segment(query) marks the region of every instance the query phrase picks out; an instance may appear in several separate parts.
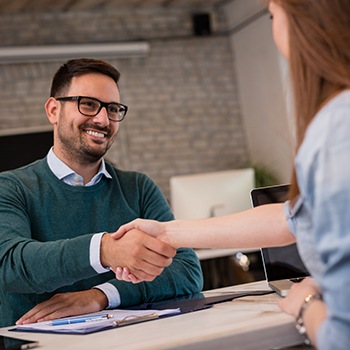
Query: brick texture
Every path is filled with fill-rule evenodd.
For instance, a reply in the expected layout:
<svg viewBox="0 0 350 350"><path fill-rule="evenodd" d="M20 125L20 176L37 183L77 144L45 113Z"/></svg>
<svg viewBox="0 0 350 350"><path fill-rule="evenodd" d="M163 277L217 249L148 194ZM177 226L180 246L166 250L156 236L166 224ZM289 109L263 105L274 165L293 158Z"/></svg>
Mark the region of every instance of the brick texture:
<svg viewBox="0 0 350 350"><path fill-rule="evenodd" d="M123 59L106 59L122 72L120 86L122 101L130 107L126 120L122 124L117 140L108 153L108 158L121 168L145 172L160 186L165 195L169 198L169 176L245 167L248 163L244 131L241 120L234 64L234 58L228 37L220 33L225 31L226 23L224 14L218 9L197 9L211 13L213 34L206 37L195 37L192 33L192 13L185 8L167 9L154 8L135 11L82 12L0 15L0 42L2 46L82 43L145 40L150 41L150 52L147 57ZM48 125L43 106L48 96L52 76L61 62L32 63L0 65L0 99L0 129Z"/></svg>

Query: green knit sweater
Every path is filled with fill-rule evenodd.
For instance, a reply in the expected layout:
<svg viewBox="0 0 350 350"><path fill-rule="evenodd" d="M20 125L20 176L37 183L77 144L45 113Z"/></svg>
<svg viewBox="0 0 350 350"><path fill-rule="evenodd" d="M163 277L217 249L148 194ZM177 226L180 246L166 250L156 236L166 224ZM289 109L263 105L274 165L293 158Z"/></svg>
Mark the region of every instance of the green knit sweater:
<svg viewBox="0 0 350 350"><path fill-rule="evenodd" d="M117 288L120 294L122 307L195 293L201 290L203 281L199 261L191 249L179 249L171 265L152 282L134 284L116 280L112 272L98 274L90 265L89 252L91 236L99 232L114 232L123 224L139 217L163 221L172 220L173 216L165 199L156 185L146 176L139 173L121 171L106 163L107 171L112 175L112 179L103 178L98 184L90 187L73 187L62 182L52 173L47 164L47 160L43 159L21 168L0 174L0 326L11 325L20 317L37 304L52 297L55 293L86 290L101 283L110 282Z"/></svg>

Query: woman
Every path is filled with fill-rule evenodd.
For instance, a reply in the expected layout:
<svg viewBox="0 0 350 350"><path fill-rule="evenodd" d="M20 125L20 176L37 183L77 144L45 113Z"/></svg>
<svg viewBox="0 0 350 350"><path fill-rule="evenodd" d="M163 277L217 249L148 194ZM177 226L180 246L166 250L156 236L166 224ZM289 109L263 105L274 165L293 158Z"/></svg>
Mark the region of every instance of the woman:
<svg viewBox="0 0 350 350"><path fill-rule="evenodd" d="M270 0L269 9L272 16L274 40L279 49L289 62L295 102L297 139L297 152L289 201L284 204L267 205L224 217L199 220L181 220L163 223L138 219L120 228L115 235L115 239L133 228L141 230L158 237L176 247L257 247L284 245L297 241L300 253L313 278L309 278L293 287L286 298L280 302L281 309L297 318L297 327L302 334L305 329L308 337L318 349L350 349L350 216L348 212L350 203L350 0ZM116 278L134 282L139 282L125 270L117 268Z"/></svg>

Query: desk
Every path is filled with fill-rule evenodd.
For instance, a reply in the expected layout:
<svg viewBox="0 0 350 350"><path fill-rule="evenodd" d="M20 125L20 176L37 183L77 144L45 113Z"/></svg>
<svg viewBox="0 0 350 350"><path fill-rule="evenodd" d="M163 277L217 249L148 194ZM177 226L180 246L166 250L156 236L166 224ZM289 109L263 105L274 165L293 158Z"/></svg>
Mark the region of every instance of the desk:
<svg viewBox="0 0 350 350"><path fill-rule="evenodd" d="M101 349L105 350L112 349L147 349L151 350L168 349L188 349L192 350L215 349L237 349L241 350L248 349L270 349L303 343L302 339L295 329L293 318L281 312L277 304L279 298L275 293L263 296L247 297L215 305L210 309L152 321L87 335L67 335L7 332L7 328L0 329L0 335L9 335L19 338L25 338L39 341L41 345L40 349L55 350L75 350L79 349L90 350ZM265 281L261 281L242 285L227 287L215 291L223 292L262 289L269 289ZM207 291L203 293L210 296L214 291Z"/></svg>

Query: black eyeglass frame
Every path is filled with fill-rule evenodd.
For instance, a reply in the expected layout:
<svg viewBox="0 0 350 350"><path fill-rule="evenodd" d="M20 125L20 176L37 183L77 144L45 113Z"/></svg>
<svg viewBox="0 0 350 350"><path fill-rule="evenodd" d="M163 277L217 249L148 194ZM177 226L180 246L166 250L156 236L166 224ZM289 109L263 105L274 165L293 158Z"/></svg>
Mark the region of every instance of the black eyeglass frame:
<svg viewBox="0 0 350 350"><path fill-rule="evenodd" d="M102 108L105 107L106 109L109 120L116 122L120 122L123 121L126 115L128 110L128 106L117 102L111 102L109 103L101 101L99 99L87 96L68 96L66 97L61 97L55 98L56 100L61 101L78 101L78 111L85 116L90 117L94 117L99 114ZM83 113L80 109L80 101L84 98L89 99L98 102L100 106L95 114L89 114ZM116 105L120 107L124 108L125 111L123 116L119 119L115 120L116 119L111 119L108 112L108 106L110 106L111 105Z"/></svg>

